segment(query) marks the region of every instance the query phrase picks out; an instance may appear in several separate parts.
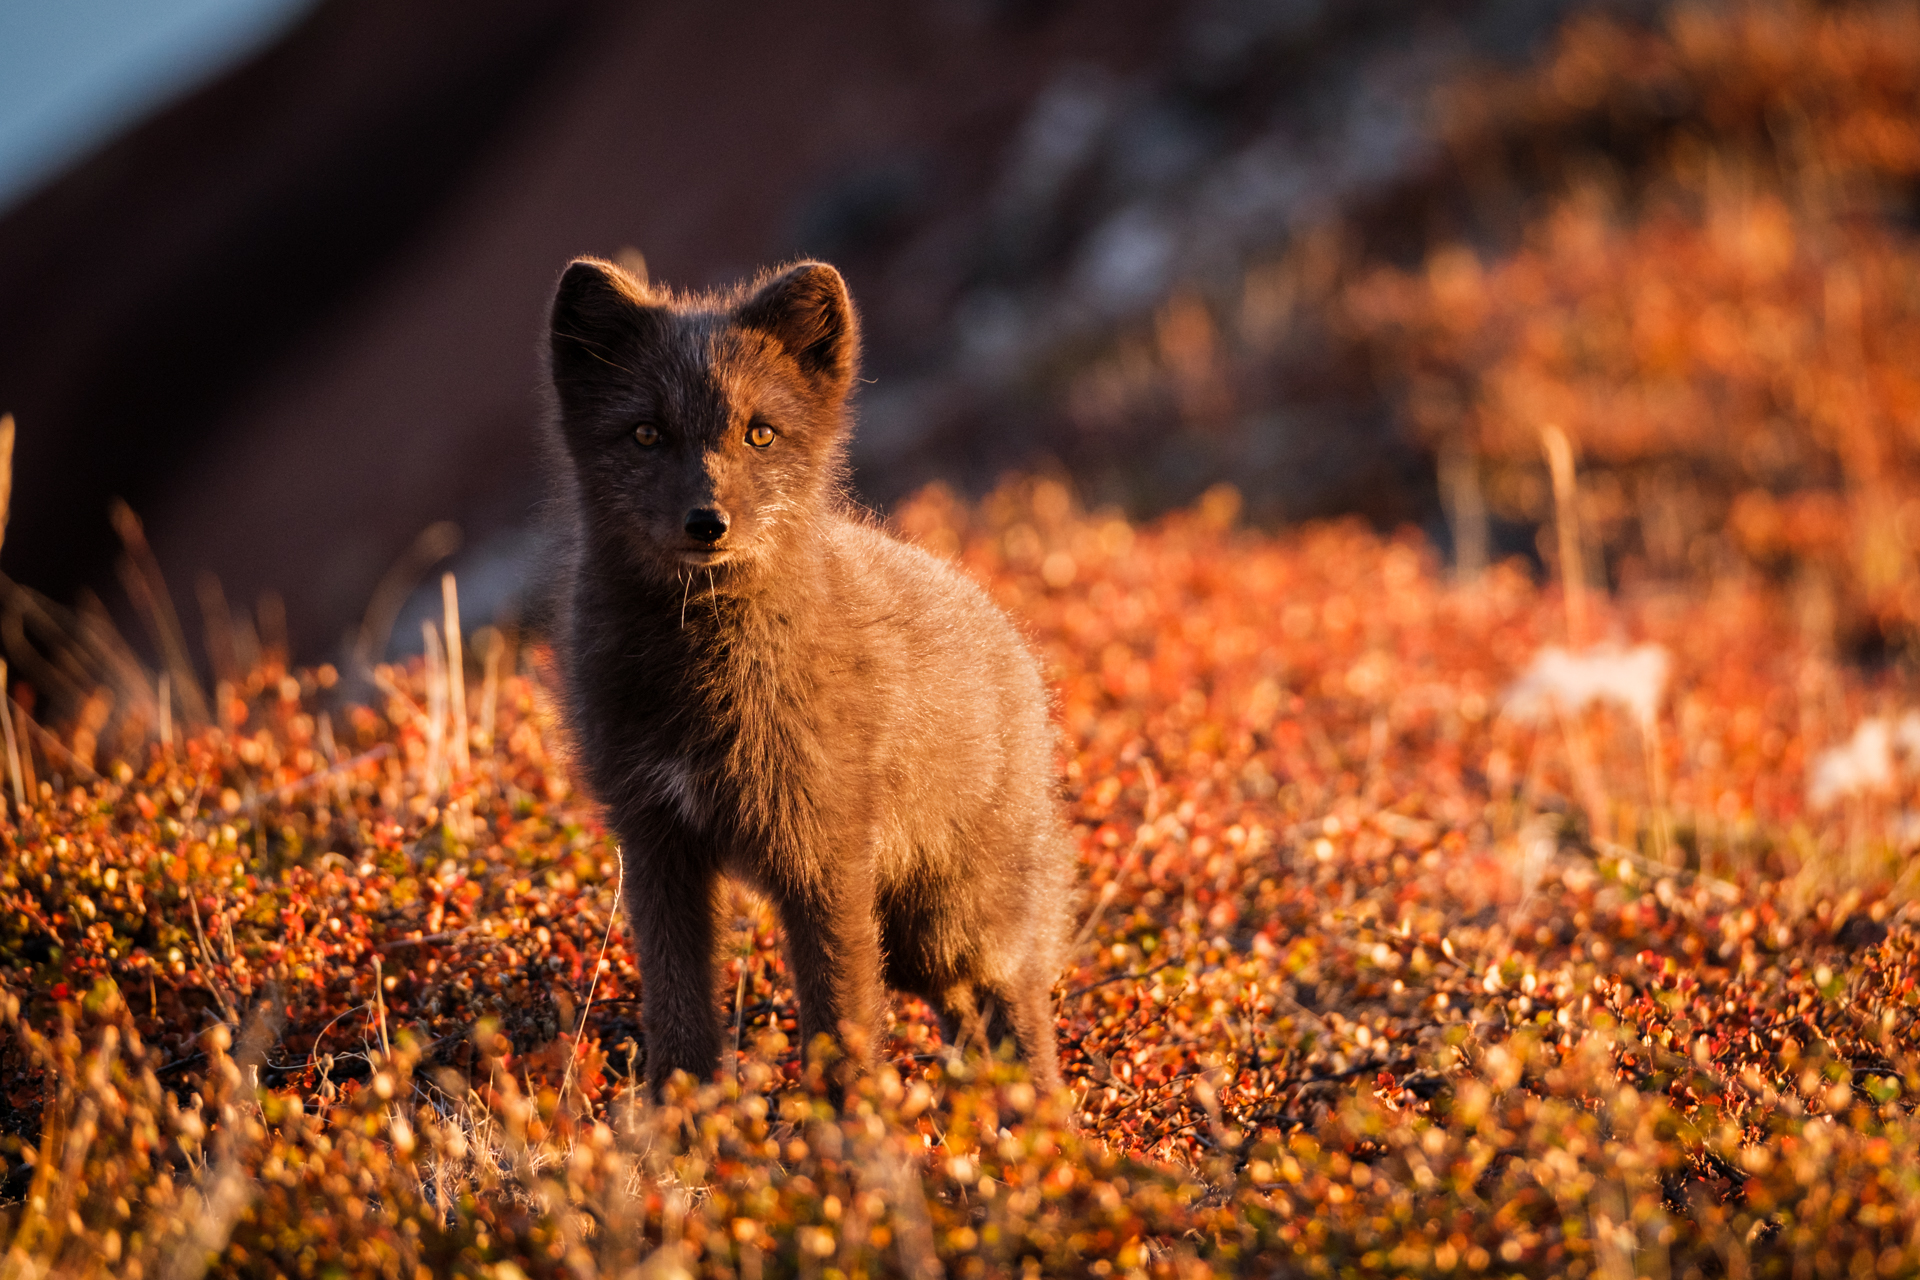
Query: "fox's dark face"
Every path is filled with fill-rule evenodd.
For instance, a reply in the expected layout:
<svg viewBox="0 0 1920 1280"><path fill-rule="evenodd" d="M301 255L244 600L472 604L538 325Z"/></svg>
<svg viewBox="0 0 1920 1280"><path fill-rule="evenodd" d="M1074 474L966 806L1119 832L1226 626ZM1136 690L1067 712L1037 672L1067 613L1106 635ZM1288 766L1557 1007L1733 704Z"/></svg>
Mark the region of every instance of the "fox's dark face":
<svg viewBox="0 0 1920 1280"><path fill-rule="evenodd" d="M615 264L583 257L569 265L559 284L551 315L551 368L562 428L594 539L629 556L633 566L660 578L685 580L692 569L734 574L771 562L785 543L821 512L840 470L846 399L858 358L857 322L842 279L831 266L801 263L731 297L679 301L659 294Z"/></svg>

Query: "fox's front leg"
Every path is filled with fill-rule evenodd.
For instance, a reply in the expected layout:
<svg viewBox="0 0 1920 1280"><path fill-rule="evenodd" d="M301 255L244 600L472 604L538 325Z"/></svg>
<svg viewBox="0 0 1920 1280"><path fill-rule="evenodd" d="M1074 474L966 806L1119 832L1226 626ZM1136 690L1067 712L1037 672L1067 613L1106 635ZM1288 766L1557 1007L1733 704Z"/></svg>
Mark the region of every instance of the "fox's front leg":
<svg viewBox="0 0 1920 1280"><path fill-rule="evenodd" d="M818 1035L827 1034L845 1055L831 1076L838 1087L872 1066L876 1054L884 996L881 980L880 932L875 914L871 878L854 868L841 867L819 879L781 894L778 904L798 1003L802 1053L810 1051Z"/></svg>
<svg viewBox="0 0 1920 1280"><path fill-rule="evenodd" d="M676 860L637 855L630 844L624 849L627 911L637 949L641 978L648 1083L656 1096L675 1070L683 1070L703 1083L714 1075L722 1043L714 985L717 873Z"/></svg>

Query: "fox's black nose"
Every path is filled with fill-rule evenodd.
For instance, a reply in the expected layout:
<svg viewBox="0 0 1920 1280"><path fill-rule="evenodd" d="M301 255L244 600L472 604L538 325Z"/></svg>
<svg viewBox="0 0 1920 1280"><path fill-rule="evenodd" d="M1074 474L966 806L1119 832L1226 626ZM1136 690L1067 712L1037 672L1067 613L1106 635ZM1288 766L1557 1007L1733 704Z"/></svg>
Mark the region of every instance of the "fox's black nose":
<svg viewBox="0 0 1920 1280"><path fill-rule="evenodd" d="M724 513L714 509L695 509L689 513L685 525L685 532L696 541L709 544L717 543L727 532L728 523Z"/></svg>

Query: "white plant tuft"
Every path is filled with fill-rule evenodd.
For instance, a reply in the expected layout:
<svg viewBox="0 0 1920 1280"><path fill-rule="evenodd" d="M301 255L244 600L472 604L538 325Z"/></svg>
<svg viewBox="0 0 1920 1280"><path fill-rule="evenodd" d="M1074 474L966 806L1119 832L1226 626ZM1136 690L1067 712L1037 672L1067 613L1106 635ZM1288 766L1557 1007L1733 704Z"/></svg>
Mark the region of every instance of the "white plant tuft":
<svg viewBox="0 0 1920 1280"><path fill-rule="evenodd" d="M1506 712L1522 719L1544 719L1557 709L1575 713L1596 701L1614 702L1630 709L1643 727L1653 723L1669 677L1670 659L1666 650L1658 644L1647 643L1629 648L1606 644L1577 653L1555 645L1542 648L1526 671L1506 693Z"/></svg>
<svg viewBox="0 0 1920 1280"><path fill-rule="evenodd" d="M1891 789L1894 779L1892 749L1896 730L1883 718L1873 717L1862 722L1846 744L1820 752L1814 759L1809 772L1808 799L1813 808L1823 808L1846 796ZM1899 722L1898 733L1900 744L1911 753L1920 738L1920 714L1910 712Z"/></svg>

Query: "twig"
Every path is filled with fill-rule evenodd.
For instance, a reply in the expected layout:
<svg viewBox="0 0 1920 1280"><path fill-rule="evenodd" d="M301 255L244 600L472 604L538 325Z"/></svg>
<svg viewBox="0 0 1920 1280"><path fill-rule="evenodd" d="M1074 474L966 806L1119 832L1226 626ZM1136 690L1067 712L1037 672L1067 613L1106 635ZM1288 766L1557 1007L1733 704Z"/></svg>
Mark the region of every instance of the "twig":
<svg viewBox="0 0 1920 1280"><path fill-rule="evenodd" d="M1103 885L1095 906L1070 949L1076 953L1090 940L1103 913L1117 895L1119 884L1117 879L1110 879Z"/></svg>
<svg viewBox="0 0 1920 1280"><path fill-rule="evenodd" d="M391 1063L392 1054L387 1025L386 1011L384 1003L384 978L381 955L376 950L372 956L375 975L374 1005L378 1021L378 1027L384 1062Z"/></svg>
<svg viewBox="0 0 1920 1280"><path fill-rule="evenodd" d="M375 951L389 951L405 947L424 945L453 940L474 932L475 926L470 926L459 930L444 931L419 937L394 940L381 943L371 949Z"/></svg>
<svg viewBox="0 0 1920 1280"><path fill-rule="evenodd" d="M609 920L586 999L583 1003L561 1088L558 1093L558 1099L563 1102L572 1084L579 1055L579 1045L597 990L598 980L621 904L624 881L624 856L617 863L617 876L613 908L609 914Z"/></svg>
<svg viewBox="0 0 1920 1280"><path fill-rule="evenodd" d="M219 983L214 971L215 965L197 906L197 892L189 889L188 898L202 960L206 967L206 974L214 994L219 1001L228 1023L237 1026L239 1021L236 1011L225 991L223 984Z"/></svg>
<svg viewBox="0 0 1920 1280"><path fill-rule="evenodd" d="M1097 1073L1094 1078L1097 1084L1123 1089L1137 1101L1145 1097L1141 1088L1130 1081L1120 1078L1112 1068L1110 1056L1092 1050L1085 1055L1087 1060Z"/></svg>
<svg viewBox="0 0 1920 1280"><path fill-rule="evenodd" d="M1141 980L1181 963L1178 959L1171 959L1143 971L1116 975L1092 983L1067 993L1062 999L1071 1000L1077 998L1101 987L1115 983L1132 980Z"/></svg>
<svg viewBox="0 0 1920 1280"><path fill-rule="evenodd" d="M364 1003L342 1012L329 1021L315 1037L310 1050L307 1068L311 1069L317 1065L318 1055L318 1047L332 1027L344 1019L368 1007Z"/></svg>

